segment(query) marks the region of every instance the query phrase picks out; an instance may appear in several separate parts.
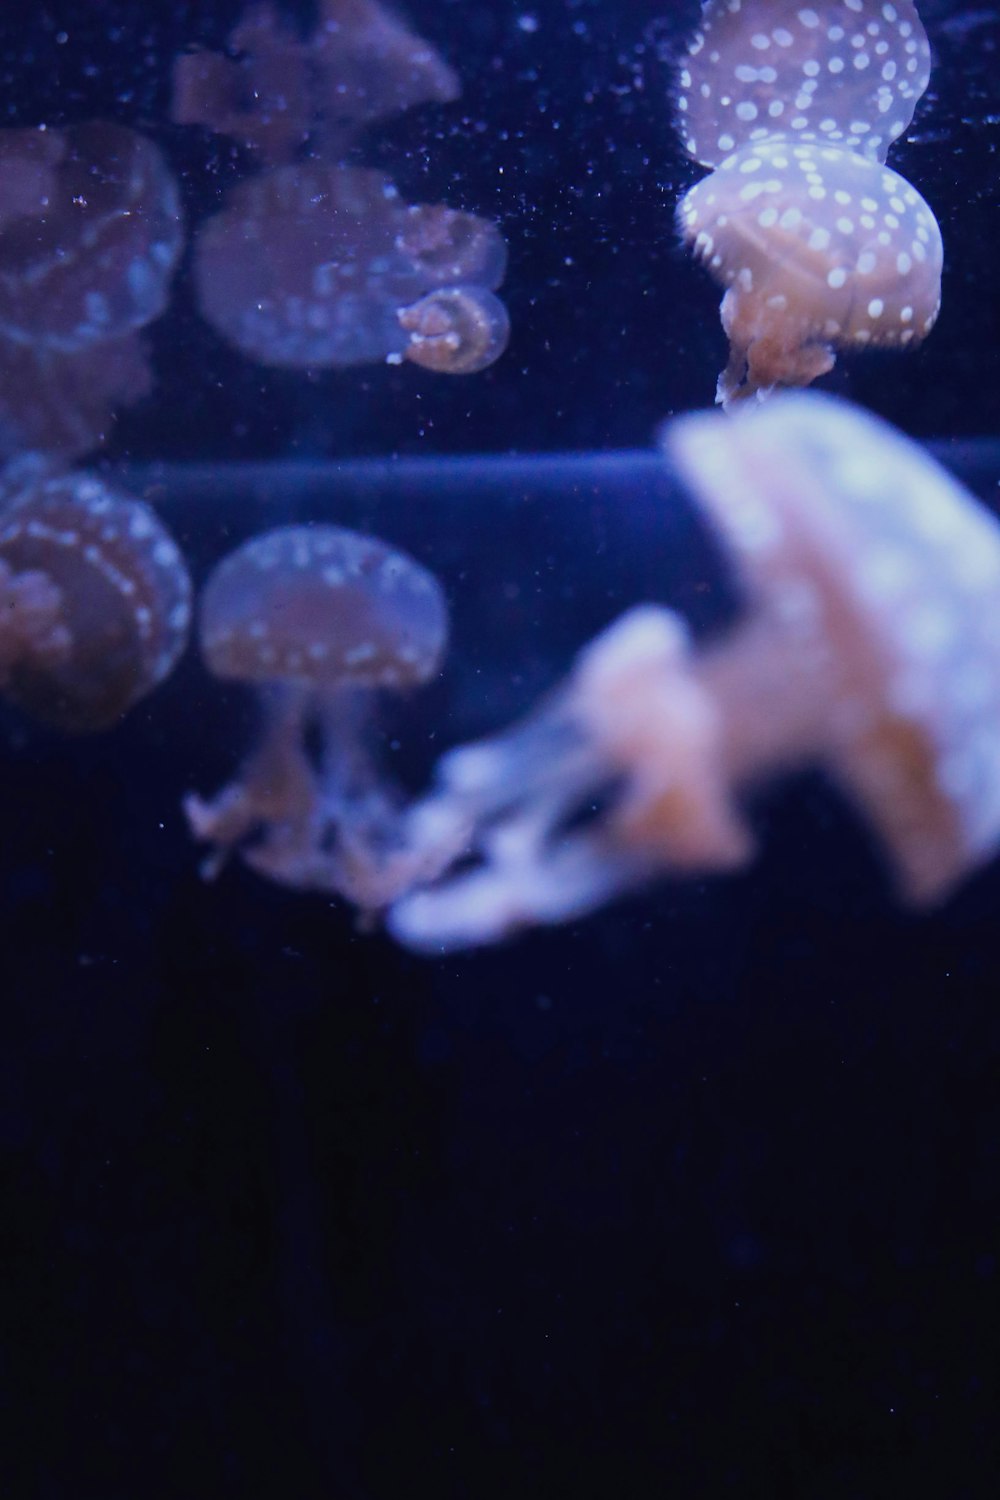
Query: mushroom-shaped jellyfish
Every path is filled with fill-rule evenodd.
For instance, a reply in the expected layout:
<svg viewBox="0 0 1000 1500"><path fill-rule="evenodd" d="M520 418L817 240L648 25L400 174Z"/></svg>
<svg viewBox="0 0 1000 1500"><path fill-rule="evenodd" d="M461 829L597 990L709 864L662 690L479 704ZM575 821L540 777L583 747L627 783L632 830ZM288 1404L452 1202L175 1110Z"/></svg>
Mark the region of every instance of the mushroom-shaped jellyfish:
<svg viewBox="0 0 1000 1500"><path fill-rule="evenodd" d="M798 766L822 767L876 829L903 899L914 904L937 902L1000 845L1000 640L993 625L1000 607L1000 526L958 484L894 430L830 397L796 393L730 421L708 414L683 419L667 430L666 447L691 485L729 559L747 604L743 620L716 642L695 645L675 613L653 605L636 607L583 650L568 680L531 717L493 740L451 751L440 763L437 788L410 812L409 840L431 868L454 861L446 877L402 898L389 915L391 928L408 945L429 951L492 942L527 924L570 920L662 871L704 873L738 866L754 847L737 800L741 791Z"/></svg>
<svg viewBox="0 0 1000 1500"><path fill-rule="evenodd" d="M98 121L56 130L21 129L0 131L0 337L13 342L71 353L126 335L160 315L166 306L171 278L183 246L183 222L176 183L159 149L142 134L118 124Z"/></svg>
<svg viewBox="0 0 1000 1500"><path fill-rule="evenodd" d="M288 886L344 895L362 908L380 908L413 879L414 867L399 837L402 795L382 772L368 743L380 690L404 691L426 682L437 671L447 641L447 607L438 581L412 558L378 540L336 526L284 527L250 540L220 563L205 586L200 607L200 645L207 667L217 678L249 684L259 690L264 713L263 735L236 781L208 802L192 794L184 805L194 835L215 847L203 870L211 878L234 849L256 872ZM319 744L317 756L309 755L310 736Z"/></svg>
<svg viewBox="0 0 1000 1500"><path fill-rule="evenodd" d="M943 252L939 228L931 209L911 185L889 168L841 148L772 140L737 151L687 193L678 206L678 222L686 240L725 289L721 319L730 343L730 360L719 381L717 399L725 405L752 395L763 396L776 385L805 385L834 366L837 349L854 351L876 346L904 348L925 338L939 312Z"/></svg>
<svg viewBox="0 0 1000 1500"><path fill-rule="evenodd" d="M506 313L489 291L503 281L507 247L493 223L442 205L407 205L387 178L375 171L311 162L267 171L234 189L222 211L207 221L197 237L195 273L200 308L207 321L242 353L263 364L296 368L347 366L361 363L409 358L453 374L483 368L501 353L506 343ZM441 292L444 300L432 310L421 302L432 292ZM436 346L438 363L421 355Z"/></svg>
<svg viewBox="0 0 1000 1500"><path fill-rule="evenodd" d="M252 5L229 37L229 55L201 50L180 56L174 64L173 119L180 124L200 124L243 142L270 166L290 162L311 134L326 154L339 158L366 124L425 102L447 102L459 96L458 77L431 46L411 31L401 19L372 0L321 0L318 25L307 39L269 4Z"/></svg>
<svg viewBox="0 0 1000 1500"><path fill-rule="evenodd" d="M797 0L706 0L700 23L680 67L675 104L676 124L688 154L705 166L717 166L735 150L781 134L799 142L833 143L882 162L890 145L907 127L930 78L930 49L913 0L818 0L808 6Z"/></svg>
<svg viewBox="0 0 1000 1500"><path fill-rule="evenodd" d="M188 572L178 548L150 508L85 473L45 478L35 476L16 490L0 515L0 691L36 720L64 731L79 733L109 728L170 674L186 642L192 606Z"/></svg>

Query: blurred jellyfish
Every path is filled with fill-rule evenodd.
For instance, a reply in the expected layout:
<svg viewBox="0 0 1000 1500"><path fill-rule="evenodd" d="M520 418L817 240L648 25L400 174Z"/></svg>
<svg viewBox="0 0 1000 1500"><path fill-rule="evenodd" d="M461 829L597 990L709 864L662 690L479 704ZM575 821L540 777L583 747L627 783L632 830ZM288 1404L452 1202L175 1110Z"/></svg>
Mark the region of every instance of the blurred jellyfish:
<svg viewBox="0 0 1000 1500"><path fill-rule="evenodd" d="M310 135L325 155L339 159L361 129L374 120L399 113L423 102L448 102L459 95L458 78L431 46L409 29L401 19L372 0L321 0L317 28L306 38L268 3L250 7L229 38L229 49L235 56L198 50L175 61L173 117L177 123L203 125L243 142L271 166L290 162Z"/></svg>
<svg viewBox="0 0 1000 1500"><path fill-rule="evenodd" d="M333 526L285 527L250 540L221 562L208 581L200 605L200 645L206 665L216 677L257 687L264 712L263 737L236 780L209 802L191 795L184 805L194 836L215 846L203 872L214 876L233 849L259 873L288 886L345 895L361 908L381 907L413 879L416 866L399 838L401 796L381 770L368 743L380 691L401 692L424 683L437 671L446 645L448 622L443 593L435 578L411 558L378 540ZM318 757L309 756L307 741L318 736Z"/></svg>
<svg viewBox="0 0 1000 1500"><path fill-rule="evenodd" d="M9 341L71 353L136 330L160 315L166 306L171 278L182 249L183 225L176 183L156 145L136 131L108 122L93 122L58 130L10 130L0 132L0 336Z"/></svg>
<svg viewBox="0 0 1000 1500"><path fill-rule="evenodd" d="M740 583L747 605L744 620L716 643L696 645L675 613L653 605L633 609L582 651L567 682L522 723L495 738L445 755L434 790L409 816L406 838L431 869L453 863L445 879L402 897L391 913L390 928L408 945L429 951L491 942L529 924L570 920L662 872L730 870L753 855L753 839L739 812L743 790L797 766L822 766L876 829L903 899L916 904L937 902L1000 845L1000 642L993 624L1000 607L1000 525L922 452L883 424L831 398L800 393L729 422L705 415L684 419L667 430L666 446L703 506Z"/></svg>
<svg viewBox="0 0 1000 1500"><path fill-rule="evenodd" d="M69 354L46 347L0 341L4 378L0 386L0 462L25 452L37 450L69 462L108 442L118 412L151 394L154 381L141 335L132 333Z"/></svg>
<svg viewBox="0 0 1000 1500"><path fill-rule="evenodd" d="M726 290L721 313L732 353L716 394L722 404L767 393L776 385L805 385L834 366L836 349L915 345L931 329L939 309L942 250L939 229L929 206L903 178L882 165L889 145L905 130L929 79L931 54L913 3L882 4L879 0L833 0L806 7L783 0L708 0L679 75L675 120L689 154L717 170L686 193L677 210L680 232Z"/></svg>
<svg viewBox="0 0 1000 1500"><path fill-rule="evenodd" d="M0 518L0 689L2 695L42 722L72 733L109 728L171 672L186 642L191 610L189 575L178 548L150 508L84 473L46 478L31 474L9 494Z"/></svg>
<svg viewBox="0 0 1000 1500"><path fill-rule="evenodd" d="M34 448L65 459L75 459L106 441L116 411L150 394L153 379L138 330L164 310L183 241L183 223L176 184L155 144L136 132L110 123L95 122L58 130L24 129L0 131L0 352L5 376L0 393L0 459Z"/></svg>
<svg viewBox="0 0 1000 1500"><path fill-rule="evenodd" d="M719 382L718 398L724 405L742 397L764 394L776 385L803 385L834 367L835 350L882 346L904 348L925 338L939 312L943 251L937 221L922 197L899 174L867 158L837 148L769 141L741 150L686 194L678 210L684 237L726 291L722 306L722 323L730 342L730 361Z"/></svg>
<svg viewBox="0 0 1000 1500"><path fill-rule="evenodd" d="M419 338L410 309L430 292L458 282L471 299L499 285L505 271L506 246L495 224L441 205L407 205L386 177L371 170L309 162L267 171L235 188L223 210L205 223L196 239L195 276L200 308L207 321L243 354L264 364L296 368L341 366L409 356ZM462 350L475 349L465 365L456 352L439 366L457 373L483 367L502 352L507 336L483 339L470 307L464 316L455 304L451 331ZM504 309L493 298L493 326L506 328Z"/></svg>

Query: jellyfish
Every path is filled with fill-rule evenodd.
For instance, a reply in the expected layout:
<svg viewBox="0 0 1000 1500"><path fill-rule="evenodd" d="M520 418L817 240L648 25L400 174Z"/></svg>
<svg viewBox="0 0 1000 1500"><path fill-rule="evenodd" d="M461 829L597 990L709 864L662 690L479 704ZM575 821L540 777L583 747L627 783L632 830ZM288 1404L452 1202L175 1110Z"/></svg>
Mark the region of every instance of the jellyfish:
<svg viewBox="0 0 1000 1500"><path fill-rule="evenodd" d="M184 806L194 836L214 847L202 870L213 877L234 849L258 873L290 887L345 895L361 908L380 908L414 878L417 867L399 837L402 796L380 768L368 742L381 691L403 692L427 682L439 668L448 635L447 606L438 581L412 558L376 539L332 525L281 528L251 539L219 564L205 587L200 606L200 643L204 661L215 678L252 685L259 693L265 722L261 739L236 780L210 801L189 795ZM318 738L318 756L309 754L310 736Z"/></svg>
<svg viewBox="0 0 1000 1500"><path fill-rule="evenodd" d="M730 360L718 383L717 400L724 405L752 395L762 399L777 385L806 385L833 367L836 349L915 345L932 328L940 305L941 238L932 210L904 179L883 165L889 146L906 128L930 78L930 56L926 35L910 0L834 0L806 8L783 0L709 0L679 75L675 116L688 154L716 171L686 193L677 210L681 234L726 289L721 316L730 344Z"/></svg>
<svg viewBox="0 0 1000 1500"><path fill-rule="evenodd" d="M696 644L675 612L656 605L636 605L582 651L567 681L522 722L488 741L452 750L439 765L436 787L409 813L406 839L443 877L403 895L389 914L389 927L403 943L430 952L496 941L527 925L573 919L663 872L704 874L738 868L753 855L754 842L739 805L744 791L801 766L822 768L876 830L902 900L917 906L938 902L1000 846L1000 644L993 624L1000 606L1000 524L919 449L881 422L828 396L797 392L729 420L707 413L683 419L666 430L666 449L691 486L732 567L746 606L740 620L720 639Z"/></svg>
<svg viewBox="0 0 1000 1500"><path fill-rule="evenodd" d="M486 295L503 280L507 250L497 227L488 221L441 205L406 205L386 177L372 170L309 162L269 170L235 188L222 211L207 221L197 237L195 275L201 312L217 331L245 355L267 365L297 368L346 366L380 360L414 358L422 313L410 310L430 293L458 284L451 292L449 329L438 329L454 347L437 367L460 373L466 368L482 368L500 355L506 342L506 316L500 304ZM492 321L492 336L483 338L482 318ZM483 310L477 322L476 297Z"/></svg>
<svg viewBox="0 0 1000 1500"><path fill-rule="evenodd" d="M798 142L835 144L882 163L892 142L905 131L930 78L930 48L913 0L817 0L807 7L794 0L706 0L701 21L680 68L675 105L676 123L688 154L705 166L716 167L733 152L780 134Z"/></svg>
<svg viewBox="0 0 1000 1500"><path fill-rule="evenodd" d="M64 731L79 733L109 728L168 676L185 646L191 611L189 574L177 546L149 507L88 474L45 475L30 471L14 481L0 518L0 689L4 697L41 722Z"/></svg>
<svg viewBox="0 0 1000 1500"><path fill-rule="evenodd" d="M510 320L505 306L492 292L478 286L450 286L433 291L409 306L400 309L397 314L399 326L408 336L403 356L414 363L439 373L458 374L477 373L493 364L506 349L510 333Z"/></svg>
<svg viewBox="0 0 1000 1500"><path fill-rule="evenodd" d="M72 352L0 340L0 353L5 377L0 386L0 462L30 451L38 451L67 462L78 458L107 442L118 412L152 394L153 375L141 334L134 332Z"/></svg>
<svg viewBox="0 0 1000 1500"><path fill-rule="evenodd" d="M269 165L288 164L311 135L325 155L340 159L364 125L425 102L447 102L459 96L458 78L433 48L374 0L321 0L317 29L306 39L269 4L252 5L230 36L228 55L201 50L180 56L174 64L173 120L181 124L202 124L241 141Z"/></svg>
<svg viewBox="0 0 1000 1500"><path fill-rule="evenodd" d="M160 315L166 306L171 278L183 246L183 222L176 183L155 143L128 127L97 121L57 130L21 129L0 131L0 337L12 343L70 353L125 336Z"/></svg>
<svg viewBox="0 0 1000 1500"><path fill-rule="evenodd" d="M763 395L776 385L805 385L834 366L836 349L855 351L874 346L905 348L925 338L939 313L943 250L936 218L919 193L897 173L871 159L836 147L771 140L737 151L687 193L678 207L678 221L686 241L725 289L721 319L730 343L730 360L719 381L718 400L725 405L748 396Z"/></svg>

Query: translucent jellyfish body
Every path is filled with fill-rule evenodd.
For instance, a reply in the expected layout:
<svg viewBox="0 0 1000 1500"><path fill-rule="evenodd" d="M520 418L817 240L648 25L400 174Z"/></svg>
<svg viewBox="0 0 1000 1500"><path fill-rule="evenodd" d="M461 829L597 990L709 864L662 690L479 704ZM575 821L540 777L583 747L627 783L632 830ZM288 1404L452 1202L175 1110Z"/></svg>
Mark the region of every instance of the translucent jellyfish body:
<svg viewBox="0 0 1000 1500"><path fill-rule="evenodd" d="M166 306L171 278L183 245L183 223L176 184L157 146L134 130L102 121L59 129L0 131L0 336L15 343L73 353L125 335L159 316Z"/></svg>
<svg viewBox="0 0 1000 1500"><path fill-rule="evenodd" d="M317 28L306 38L270 4L252 5L229 37L229 54L200 51L183 55L175 61L173 117L180 124L202 124L241 141L272 165L289 162L311 134L327 155L341 156L359 130L375 119L401 112L422 102L446 102L458 96L458 78L428 43L411 31L400 18L372 0L321 0Z"/></svg>
<svg viewBox="0 0 1000 1500"><path fill-rule="evenodd" d="M680 68L676 101L676 121L688 154L706 166L716 166L735 150L781 133L796 141L832 143L883 162L889 145L906 130L930 77L930 49L913 0L818 0L812 5L786 0L706 0L701 21Z"/></svg>
<svg viewBox="0 0 1000 1500"><path fill-rule="evenodd" d="M185 645L191 614L190 583L182 555L160 521L146 505L83 473L30 481L12 495L0 516L0 688L5 696L40 721L66 731L83 732L108 728L170 673Z"/></svg>
<svg viewBox="0 0 1000 1500"><path fill-rule="evenodd" d="M468 344L477 352L476 369L496 358L506 343L504 309L486 294L503 280L507 250L495 224L441 205L407 205L382 173L313 162L268 171L236 188L224 209L203 226L197 241L195 270L200 306L205 318L241 352L264 364L299 368L337 366L411 357L419 362L427 337L407 325L408 309L437 289L460 290L471 307L478 298L499 331L487 346L478 323L460 307L453 308L450 331L453 335L450 367L460 374Z"/></svg>
<svg viewBox="0 0 1000 1500"><path fill-rule="evenodd" d="M264 722L262 737L235 782L209 802L192 795L184 805L194 834L215 847L204 872L212 876L233 849L257 872L289 886L344 894L362 908L381 907L412 880L415 868L400 839L400 796L379 768L368 742L380 690L403 691L425 682L437 670L447 639L447 610L436 579L410 557L373 538L332 526L282 528L253 539L222 561L208 581L200 606L200 646L208 669L220 679L252 684L260 691ZM319 741L316 756L307 753L310 736Z"/></svg>
<svg viewBox="0 0 1000 1500"><path fill-rule="evenodd" d="M730 421L702 414L670 427L666 446L691 485L734 571L746 601L745 616L724 638L698 647L672 611L648 605L632 610L582 652L567 682L529 718L494 740L452 751L439 765L438 788L410 814L411 846L452 869L440 882L401 898L389 923L404 943L430 951L494 941L528 924L568 920L663 871L727 870L750 856L754 844L738 807L741 790L797 766L822 766L876 829L903 898L916 904L938 901L1000 845L1000 646L992 623L1000 606L1000 525L923 453L883 424L830 398L797 393Z"/></svg>
<svg viewBox="0 0 1000 1500"><path fill-rule="evenodd" d="M834 366L835 350L875 346L904 348L926 337L939 312L943 250L935 215L913 187L889 168L843 149L770 140L735 153L685 195L677 211L683 236L726 291L721 312L731 351L730 363L720 379L718 398L724 403L781 385L804 385Z"/></svg>
<svg viewBox="0 0 1000 1500"><path fill-rule="evenodd" d="M102 445L109 438L117 412L147 397L153 389L153 377L141 334L132 332L70 353L44 346L0 341L0 358L5 378L0 385L0 461L28 451L39 451L67 460L75 459Z"/></svg>

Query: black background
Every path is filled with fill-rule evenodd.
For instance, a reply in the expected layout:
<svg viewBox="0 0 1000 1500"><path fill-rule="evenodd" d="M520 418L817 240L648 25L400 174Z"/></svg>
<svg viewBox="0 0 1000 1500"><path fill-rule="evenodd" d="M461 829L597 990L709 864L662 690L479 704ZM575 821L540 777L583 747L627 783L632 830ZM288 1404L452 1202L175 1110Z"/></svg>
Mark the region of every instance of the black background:
<svg viewBox="0 0 1000 1500"><path fill-rule="evenodd" d="M343 909L273 889L236 868L205 887L177 810L183 791L219 785L248 741L253 706L211 684L193 659L114 735L70 744L7 715L0 803L0 1147L5 1192L0 1230L0 1467L5 1495L53 1500L263 1495L352 1499L758 1495L863 1500L902 1494L995 1495L1000 1384L1000 1026L996 875L980 875L943 912L917 920L896 911L863 830L818 778L777 787L752 810L763 854L748 877L671 885L569 929L533 935L496 952L426 962L357 932ZM660 50L687 30L697 5L548 4L426 3L408 12L464 75L464 100L391 124L364 147L411 195L498 216L511 246L512 350L486 375L450 383L406 367L280 377L238 360L197 321L182 275L170 315L152 329L159 392L118 424L108 463L641 446L668 412L708 403L724 353L715 290L677 248L671 217L676 196L697 175L672 140ZM533 494L409 511L398 498L339 517L401 540L442 574L456 612L456 658L443 682L384 726L384 755L418 783L441 745L498 724L562 671L575 645L634 598L661 597L707 628L733 609L709 543L685 508L654 488L628 509L595 497ZM1000 386L996 332L996 10L924 5L938 62L932 91L893 160L938 210L948 246L944 314L927 346L908 358L857 361L829 381L923 437L995 434ZM237 6L67 3L0 21L0 107L13 125L111 114L149 129L172 154L194 220L246 166L226 146L166 124L170 57L190 41L221 43ZM243 534L326 509L170 497L163 504L198 573Z"/></svg>

